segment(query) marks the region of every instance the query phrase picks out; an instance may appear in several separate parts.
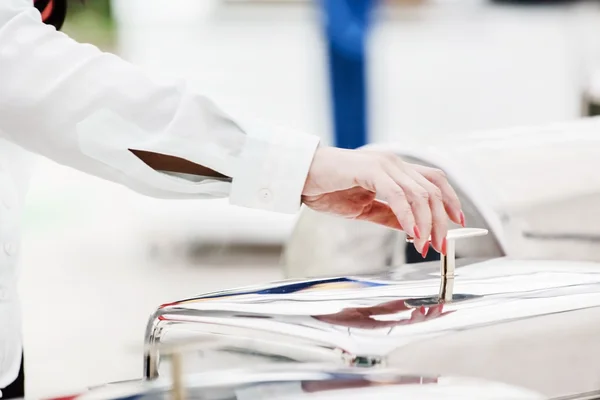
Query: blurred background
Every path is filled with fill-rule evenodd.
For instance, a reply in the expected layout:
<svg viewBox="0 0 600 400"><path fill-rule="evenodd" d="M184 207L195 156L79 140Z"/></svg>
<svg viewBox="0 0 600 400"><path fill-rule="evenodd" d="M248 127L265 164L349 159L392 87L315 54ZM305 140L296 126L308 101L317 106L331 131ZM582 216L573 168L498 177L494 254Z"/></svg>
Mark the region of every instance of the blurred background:
<svg viewBox="0 0 600 400"><path fill-rule="evenodd" d="M212 97L226 109L243 109L276 123L320 135L324 143L353 148L369 142L402 142L403 138L419 136L431 141L452 133L563 121L597 112L600 101L600 83L593 78L600 69L600 1L514 1L456 0L357 1L354 8L345 0L86 0L84 4L73 1L64 30L77 40L93 43L130 61L155 74L187 78L200 91ZM142 197L123 188L39 158L24 217L23 268L24 328L29 395L34 398L110 381L140 377L142 369L141 347L146 319L159 304L211 290L256 283L281 278L280 251L293 229L296 216L277 215L227 206L226 200L198 201L164 201Z"/></svg>

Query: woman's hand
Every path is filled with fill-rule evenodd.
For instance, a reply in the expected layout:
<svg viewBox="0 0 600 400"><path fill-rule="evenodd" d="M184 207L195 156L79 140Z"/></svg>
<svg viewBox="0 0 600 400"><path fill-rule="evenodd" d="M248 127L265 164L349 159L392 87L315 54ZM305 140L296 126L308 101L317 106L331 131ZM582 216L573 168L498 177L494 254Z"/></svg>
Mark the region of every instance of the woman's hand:
<svg viewBox="0 0 600 400"><path fill-rule="evenodd" d="M364 150L348 150L329 147L324 147L317 150L308 175L303 192L303 203L314 210L359 220L365 220L404 231L414 238L414 245L423 256L427 254L430 235L433 248L445 255L445 238L448 228L447 218L458 224L465 226L464 216L458 197L441 170L435 169L405 162L395 154Z"/></svg>

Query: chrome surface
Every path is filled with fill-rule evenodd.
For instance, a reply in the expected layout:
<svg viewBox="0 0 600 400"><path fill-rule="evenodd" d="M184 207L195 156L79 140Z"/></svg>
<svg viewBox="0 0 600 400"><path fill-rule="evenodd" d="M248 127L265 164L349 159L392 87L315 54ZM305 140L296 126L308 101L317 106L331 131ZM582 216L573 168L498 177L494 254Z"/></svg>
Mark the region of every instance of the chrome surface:
<svg viewBox="0 0 600 400"><path fill-rule="evenodd" d="M441 276L438 262L404 266L376 275L290 281L207 294L161 306L149 320L146 336L146 343L167 343L185 338L217 337L228 342L224 349L199 352L186 360L186 367L194 371L290 362L326 362L344 366L384 368L391 367L426 374L458 375L492 380L530 389L551 397L576 395L600 389L600 263L518 260L500 258L489 260L457 260L451 300L439 293ZM159 351L148 351L145 360L145 378L156 378L169 363L160 363Z"/></svg>
<svg viewBox="0 0 600 400"><path fill-rule="evenodd" d="M233 368L223 371L198 373L183 376L183 399L220 400L329 400L339 399L350 400L365 400L369 399L388 400L408 399L431 400L461 399L502 400L542 400L543 396L532 391L499 383L483 380L460 377L413 374L407 374L397 370L387 369L351 369L320 365L290 364L276 367ZM171 380L160 378L152 381L132 381L106 385L92 389L79 395L74 399L87 400L100 399L104 400L131 399L174 399L174 386Z"/></svg>
<svg viewBox="0 0 600 400"><path fill-rule="evenodd" d="M440 274L441 278L440 287L438 295L439 301L448 302L453 299L453 291L456 262L456 241L462 239L470 238L487 235L488 231L486 229L468 228L461 228L457 229L449 230L446 239L446 254L440 254ZM407 238L407 242L412 243L414 239L410 238Z"/></svg>

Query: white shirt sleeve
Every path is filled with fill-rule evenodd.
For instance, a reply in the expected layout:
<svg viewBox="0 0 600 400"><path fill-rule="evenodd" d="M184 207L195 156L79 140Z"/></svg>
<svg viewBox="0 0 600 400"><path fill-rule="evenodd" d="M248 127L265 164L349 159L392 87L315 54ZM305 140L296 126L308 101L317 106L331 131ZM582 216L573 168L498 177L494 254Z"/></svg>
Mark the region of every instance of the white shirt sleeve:
<svg viewBox="0 0 600 400"><path fill-rule="evenodd" d="M204 198L229 196L232 204L280 212L295 212L299 208L302 189L319 140L315 137L265 125L246 118L233 118L220 110L206 97L193 91L184 83L161 83L115 55L103 52L91 45L77 43L64 34L42 23L40 14L32 5L31 0L0 0L0 135L24 148L63 164L125 185L139 192L156 197ZM190 179L153 170L133 154L130 149L147 151L182 158L219 172L232 179L221 180L205 177Z"/></svg>

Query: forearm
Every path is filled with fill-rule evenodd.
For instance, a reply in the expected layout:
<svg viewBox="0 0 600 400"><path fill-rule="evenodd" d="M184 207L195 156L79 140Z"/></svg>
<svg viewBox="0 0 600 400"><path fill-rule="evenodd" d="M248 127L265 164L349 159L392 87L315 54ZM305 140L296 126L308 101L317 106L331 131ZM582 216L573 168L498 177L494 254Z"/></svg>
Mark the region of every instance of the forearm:
<svg viewBox="0 0 600 400"><path fill-rule="evenodd" d="M124 184L135 190L162 197L213 197L230 196L233 204L276 211L295 212L300 205L301 193L318 141L314 136L294 133L243 118L233 117L219 109L209 98L195 92L185 83L160 82L129 63L112 54L102 52L94 46L80 44L42 23L39 13L25 0L1 0L0 8L0 131L10 140L29 150L71 167ZM161 172L171 172L195 175L201 179L188 179Z"/></svg>

